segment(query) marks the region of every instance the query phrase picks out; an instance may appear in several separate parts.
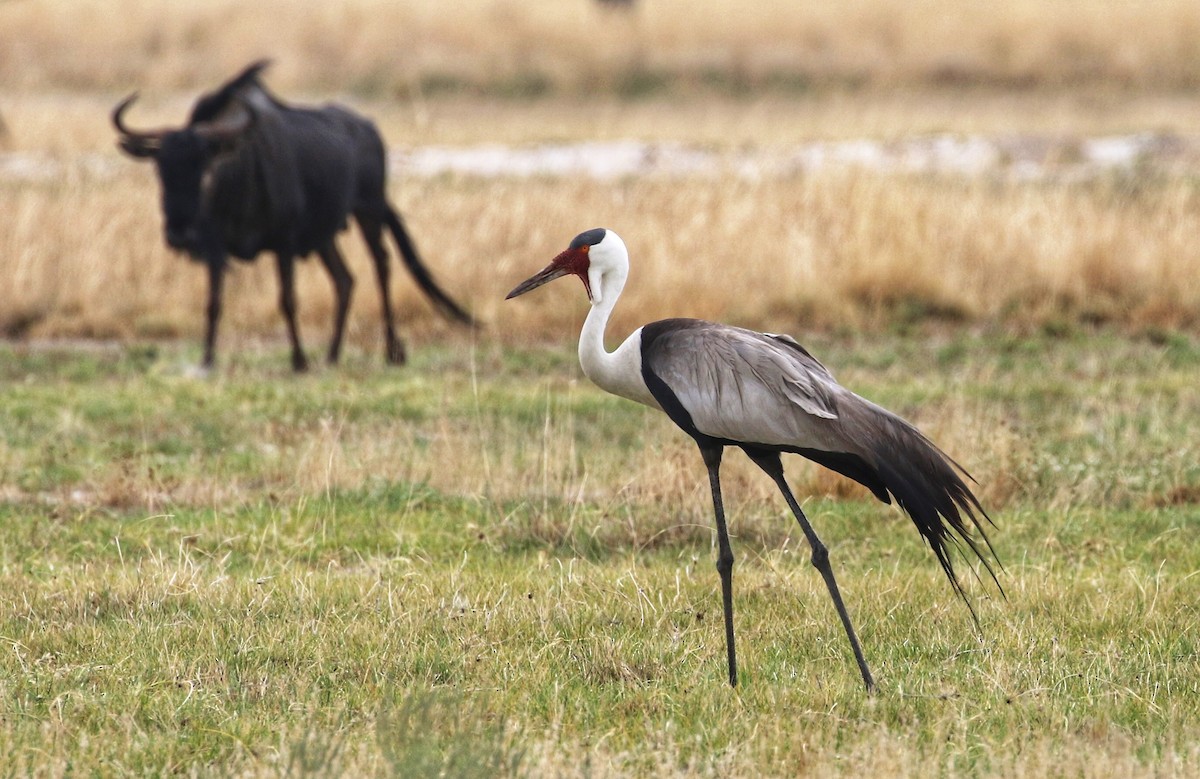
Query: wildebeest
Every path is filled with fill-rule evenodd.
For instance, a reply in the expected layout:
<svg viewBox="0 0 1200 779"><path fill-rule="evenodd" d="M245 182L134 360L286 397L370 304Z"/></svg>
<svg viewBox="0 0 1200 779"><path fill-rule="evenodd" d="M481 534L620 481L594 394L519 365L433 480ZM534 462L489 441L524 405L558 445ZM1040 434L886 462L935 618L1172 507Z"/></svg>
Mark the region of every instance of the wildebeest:
<svg viewBox="0 0 1200 779"><path fill-rule="evenodd" d="M418 285L447 317L469 324L472 317L439 288L420 259L400 217L387 200L385 149L373 122L337 104L318 108L291 106L280 101L265 88L259 77L269 61L256 62L218 89L199 98L185 127L138 132L127 127L122 117L138 93L117 104L111 118L119 134L119 146L133 157L153 160L160 180L166 244L207 265L209 278L204 367L213 365L216 333L221 311L222 283L228 255L249 261L265 250L276 254L280 283L280 302L291 340L293 369L303 371L307 366L295 319L294 261L316 251L333 280L337 301L334 329L328 352L329 362L337 361L353 285L352 277L334 241L337 233L347 228L350 214L354 216L372 256L381 292L387 360L395 365L405 362L405 349L395 330L389 291L389 264L381 233L387 226Z"/></svg>

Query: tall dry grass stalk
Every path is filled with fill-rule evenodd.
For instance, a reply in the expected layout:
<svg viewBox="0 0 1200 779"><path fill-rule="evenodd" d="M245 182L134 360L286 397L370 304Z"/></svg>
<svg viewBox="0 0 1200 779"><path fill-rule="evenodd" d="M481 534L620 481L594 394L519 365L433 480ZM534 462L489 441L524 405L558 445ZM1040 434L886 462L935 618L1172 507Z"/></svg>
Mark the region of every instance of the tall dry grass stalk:
<svg viewBox="0 0 1200 779"><path fill-rule="evenodd" d="M595 181L438 178L408 181L393 192L427 261L450 294L467 302L488 325L476 338L513 341L573 339L587 304L581 291L560 289L518 304L502 302L506 291L554 255L577 232L600 224L620 231L631 249L633 269L627 294L614 315L613 338L654 317L687 315L803 334L814 328L867 328L911 323L985 324L1027 328L1101 322L1136 328L1193 328L1200 324L1200 256L1192 248L1200 230L1200 191L1189 177L1102 182L1065 186L841 174L751 181L734 178L688 180L656 178L599 185ZM9 222L0 236L0 329L11 336L199 337L206 277L197 265L165 251L151 169L129 164L101 177L78 168L63 181L0 188L0 210ZM229 350L241 336L283 334L272 261L237 265L228 282L221 343ZM356 234L341 240L358 281L348 332L349 342L375 351L380 337L378 301L368 259ZM317 263L303 263L299 275L299 306L308 347L315 348L328 337L333 300L329 281ZM393 285L403 331L418 338L445 337L453 331L421 298L405 272L398 271Z"/></svg>
<svg viewBox="0 0 1200 779"><path fill-rule="evenodd" d="M991 2L939 0L895 3L885 0L803 3L774 0L746 5L709 0L641 2L633 14L606 14L594 2L475 0L447 5L436 0L356 0L334 4L208 0L184 4L163 0L124 0L118 6L99 0L45 0L0 4L0 83L11 89L96 89L138 84L156 88L191 87L217 80L252 57L271 55L281 60L277 76L283 88L408 93L463 86L524 93L553 89L615 88L635 93L655 87L663 77L736 89L779 81L796 89L812 85L993 84L1030 87L1107 83L1120 87L1192 88L1199 83L1200 6L1187 0L1136 3L1083 0Z"/></svg>

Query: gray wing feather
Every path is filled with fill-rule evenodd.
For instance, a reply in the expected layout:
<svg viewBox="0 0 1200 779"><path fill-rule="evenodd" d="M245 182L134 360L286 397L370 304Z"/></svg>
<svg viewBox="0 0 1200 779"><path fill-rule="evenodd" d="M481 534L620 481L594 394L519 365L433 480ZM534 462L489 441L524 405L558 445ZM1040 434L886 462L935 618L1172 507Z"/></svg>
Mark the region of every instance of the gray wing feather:
<svg viewBox="0 0 1200 779"><path fill-rule="evenodd" d="M838 398L847 392L833 378L829 371L791 338L711 323L699 323L660 336L654 345L652 370L671 388L700 432L717 438L776 445L821 445L817 440L826 436L814 428L813 421L838 419Z"/></svg>

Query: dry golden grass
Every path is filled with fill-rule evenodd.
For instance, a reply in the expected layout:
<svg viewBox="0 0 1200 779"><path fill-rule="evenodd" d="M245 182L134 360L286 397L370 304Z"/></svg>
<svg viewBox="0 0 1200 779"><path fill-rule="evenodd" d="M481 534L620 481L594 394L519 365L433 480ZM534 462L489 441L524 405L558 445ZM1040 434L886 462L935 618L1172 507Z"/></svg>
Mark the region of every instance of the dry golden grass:
<svg viewBox="0 0 1200 779"><path fill-rule="evenodd" d="M201 325L204 273L163 249L153 174L113 152L107 113L116 97L135 87L147 91L134 120L148 126L180 122L197 91L216 84L256 56L273 54L269 83L286 98L319 100L342 94L379 121L393 146L629 138L688 141L725 149L782 146L817 137L893 138L928 132L1086 134L1156 129L1185 133L1200 124L1200 102L1171 89L1200 82L1194 48L1200 8L1183 0L1152 3L890 3L868 0L839 4L764 3L733 13L725 3L648 2L631 17L603 13L591 2L457 3L452 14L433 2L388 3L366 0L296 12L287 4L129 2L116 14L108 3L51 1L0 3L0 97L11 150L48 153L65 166L65 175L39 183L0 182L0 279L0 332L29 336L198 337ZM1134 173L1091 183L999 184L993 181L842 174L749 181L732 179L621 181L431 179L394 182L394 194L430 264L452 294L467 299L493 326L486 337L560 338L575 332L583 302L500 307L500 296L580 230L602 223L621 231L634 252L633 287L617 318L620 330L661 315L690 314L803 333L813 327L871 327L920 321L1064 327L1079 322L1113 322L1136 328L1195 327L1199 318L1196 189L1188 174ZM222 351L236 350L238 338L282 333L270 262L238 269L229 285ZM357 238L343 238L358 279L350 342L376 349L378 300ZM301 271L300 305L309 349L326 339L333 296L314 262ZM693 82L725 78L757 88L781 72L818 83L884 86L888 89L770 91L751 97L689 89ZM651 100L629 102L606 87L628 77L629 67L678 75L677 86ZM399 272L396 283L405 328L422 336L449 334ZM540 101L507 101L497 82L535 72L564 94ZM429 96L429 84L450 78L490 90L485 96ZM1017 90L955 89L966 83L1001 84ZM82 152L103 153L104 170L94 170Z"/></svg>
<svg viewBox="0 0 1200 779"><path fill-rule="evenodd" d="M503 303L504 293L551 258L578 231L602 224L622 232L635 264L626 297L617 311L613 331L622 333L655 317L689 315L802 334L814 328L867 328L920 322L1065 327L1102 321L1135 328L1194 328L1200 321L1200 256L1192 248L1200 229L1200 192L1189 177L1103 181L1077 185L1011 184L856 174L753 180L729 178L693 181L657 178L608 183L562 179L420 179L399 184L393 192L427 261L448 291L467 302L489 325L482 338L538 340L573 338L587 302L579 289L519 304ZM0 187L0 210L9 222L0 237L0 330L11 335L98 337L199 337L206 278L200 266L166 252L160 234L156 186L150 167L116 161L113 172L97 175L78 165L61 181ZM227 354L241 337L282 334L273 264L238 265L230 278L221 341ZM356 235L342 239L358 281L349 328L349 341L374 350L379 339L378 299L369 262ZM333 300L330 284L317 263L304 263L299 274L300 310L308 347L314 349L327 338ZM402 271L396 274L395 291L404 332L445 337L453 330L437 318Z"/></svg>
<svg viewBox="0 0 1200 779"><path fill-rule="evenodd" d="M117 5L99 0L20 0L0 4L0 82L11 88L113 88L135 83L162 89L212 83L252 58L268 54L279 58L278 83L286 89L381 91L404 94L462 85L520 93L550 89L616 88L635 93L656 87L664 76L735 89L776 82L799 89L812 85L994 84L1030 87L1109 83L1121 87L1187 88L1200 84L1200 65L1195 42L1200 36L1200 7L1188 0L1137 3L1085 0L990 2L851 0L844 2L796 3L778 0L742 5L712 0L655 0L626 15L606 13L590 0L476 0L447 6L436 0L358 0L330 5L212 0L183 4L162 0L125 0Z"/></svg>

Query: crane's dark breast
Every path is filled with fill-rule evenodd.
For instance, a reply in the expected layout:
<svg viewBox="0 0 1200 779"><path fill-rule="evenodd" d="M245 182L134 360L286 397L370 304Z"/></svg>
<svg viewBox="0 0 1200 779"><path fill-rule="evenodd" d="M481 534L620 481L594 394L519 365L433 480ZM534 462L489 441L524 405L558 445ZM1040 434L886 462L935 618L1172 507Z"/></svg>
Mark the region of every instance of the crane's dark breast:
<svg viewBox="0 0 1200 779"><path fill-rule="evenodd" d="M670 355L671 343L670 335L689 329L707 326L706 322L700 320L677 318L657 321L643 326L641 336L641 371L644 382L655 399L673 422L702 445L722 444L727 445L737 445L735 441L714 438L698 431L690 414L667 383L654 370L654 366L669 358L677 358L677 355Z"/></svg>

